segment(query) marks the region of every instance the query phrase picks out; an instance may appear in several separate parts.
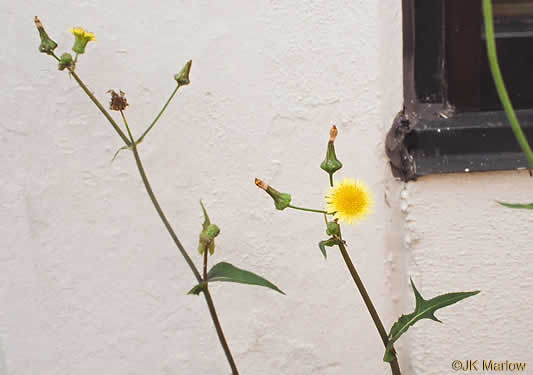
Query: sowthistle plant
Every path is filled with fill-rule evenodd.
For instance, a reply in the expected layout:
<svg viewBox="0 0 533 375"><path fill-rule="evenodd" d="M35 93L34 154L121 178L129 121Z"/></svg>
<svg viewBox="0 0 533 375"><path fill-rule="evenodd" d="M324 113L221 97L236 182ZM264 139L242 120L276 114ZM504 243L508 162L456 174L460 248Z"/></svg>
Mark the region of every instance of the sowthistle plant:
<svg viewBox="0 0 533 375"><path fill-rule="evenodd" d="M281 193L256 177L255 184L269 195L274 200L275 208L282 211L287 208L324 215L326 233L329 238L319 242L318 246L324 258L327 259L326 247L337 247L372 319L385 348L383 361L390 363L392 375L401 375L394 343L411 327L420 320L427 319L442 322L434 315L437 310L455 303L479 293L479 291L446 293L427 300L422 297L411 278L411 283L415 298L415 309L412 313L401 316L392 326L388 334L375 307L352 261L347 248L347 243L341 233L341 223L356 224L365 219L370 213L374 204L370 190L364 182L347 177L340 182L334 182L333 174L344 166L337 158L334 144L339 131L334 125L331 129L324 161L320 164L320 168L328 174L330 186L323 203L325 209L306 208L292 205L292 196L287 193Z"/></svg>
<svg viewBox="0 0 533 375"><path fill-rule="evenodd" d="M174 76L176 85L169 98L155 118L142 134L136 141L125 116L125 111L128 106L128 102L124 92L107 91L111 94L109 109L120 113L127 136L108 111L92 93L78 75L76 71L79 56L85 53L88 43L95 40L95 35L80 27L76 27L70 30L75 39L72 49L76 56L66 52L59 57L54 52L58 45L55 41L50 38L39 18L35 16L35 22L41 41L39 51L52 57L57 61L60 72L66 70L75 80L108 121L119 136L124 144L114 155L113 161L121 150L128 149L132 151L141 178L154 207L176 246L188 265L198 284L190 290L189 294L197 295L201 293L204 295L213 324L233 375L239 375L237 367L222 329L208 285L213 282L229 282L261 286L271 289L284 294L277 286L257 274L238 268L227 262L216 263L208 272L208 257L215 253L215 239L220 233L219 227L211 222L206 209L200 200L204 218L199 238L198 252L203 259L202 273L198 269L179 239L159 203L149 181L139 153L138 147L155 125L175 95L178 89L189 84L190 80L191 61L187 62L181 71Z"/></svg>
<svg viewBox="0 0 533 375"><path fill-rule="evenodd" d="M176 85L165 104L140 137L135 140L124 113L129 104L124 92L108 91L111 95L110 110L119 112L126 131L125 133L108 111L92 93L78 75L76 69L80 55L84 54L88 43L95 40L95 35L79 27L70 29L75 38L72 49L74 56L67 52L58 57L54 51L59 45L50 38L39 19L34 17L41 41L39 51L56 59L60 71L67 71L109 122L124 144L113 156L113 161L121 150L128 150L132 151L141 178L154 207L176 246L191 270L198 284L188 292L196 295L203 294L221 345L233 374L238 374L238 370L223 332L209 289L209 283L217 281L234 282L262 286L283 293L278 287L256 274L238 268L226 262L221 262L215 265L208 271L208 257L215 253L215 239L220 233L219 227L212 223L202 202L200 201L204 219L199 237L198 251L203 260L201 273L181 243L163 211L152 189L140 157L138 146L154 127L180 88L190 83L191 60L187 62L181 71L174 76ZM334 144L338 133L337 127L332 126L324 160L319 167L328 174L330 187L323 203L324 209L308 208L292 205L292 195L278 191L260 179L255 180L256 185L263 190L273 199L275 208L279 210L291 209L323 215L327 238L319 242L318 246L323 256L327 259L327 248L337 247L372 319L385 348L383 360L389 363L393 375L401 375L394 343L410 328L421 319L428 319L440 322L435 316L436 311L479 293L479 291L446 293L427 300L422 297L411 278L411 283L415 299L415 308L412 313L401 316L387 332L361 279L352 261L347 248L347 243L341 233L341 223L356 224L365 219L372 212L373 200L370 190L363 181L347 178L335 183L333 175L344 166L337 158ZM496 87L514 133L527 158L530 165L533 170L533 153L522 131L508 95L498 65L494 35L491 0L483 0L483 11L489 60ZM499 202L509 207L533 209L533 204L512 204Z"/></svg>

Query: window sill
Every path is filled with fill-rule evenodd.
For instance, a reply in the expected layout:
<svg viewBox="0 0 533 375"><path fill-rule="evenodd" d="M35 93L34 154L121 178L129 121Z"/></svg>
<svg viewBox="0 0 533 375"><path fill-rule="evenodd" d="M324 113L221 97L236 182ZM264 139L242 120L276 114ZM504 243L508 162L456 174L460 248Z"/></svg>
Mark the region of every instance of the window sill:
<svg viewBox="0 0 533 375"><path fill-rule="evenodd" d="M504 112L469 112L456 114L448 118L443 112L420 118L415 114L406 115L402 114L398 115L387 137L387 153L391 161L393 175L405 181L414 180L425 175L448 173L527 169L528 164L515 138ZM527 138L533 140L533 110L522 110L516 112Z"/></svg>

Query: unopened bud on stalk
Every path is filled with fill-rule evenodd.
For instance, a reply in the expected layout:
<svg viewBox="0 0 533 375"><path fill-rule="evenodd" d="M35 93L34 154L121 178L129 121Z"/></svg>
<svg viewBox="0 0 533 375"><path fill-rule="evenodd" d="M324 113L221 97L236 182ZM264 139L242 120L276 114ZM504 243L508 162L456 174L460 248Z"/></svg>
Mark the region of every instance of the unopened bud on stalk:
<svg viewBox="0 0 533 375"><path fill-rule="evenodd" d="M39 47L40 52L45 53L50 55L53 54L54 49L57 47L57 43L50 38L44 29L43 25L37 16L36 15L34 21L39 33L41 41L41 43Z"/></svg>
<svg viewBox="0 0 533 375"><path fill-rule="evenodd" d="M199 243L198 250L201 255L208 251L210 255L213 255L215 250L215 243L214 239L219 235L220 231L219 227L216 225L211 223L205 207L201 201L200 202L204 216L204 222L202 225L202 230L199 237Z"/></svg>
<svg viewBox="0 0 533 375"><path fill-rule="evenodd" d="M338 223L334 221L331 221L327 223L327 232L326 230L327 235L332 236L339 236L340 234L340 227Z"/></svg>
<svg viewBox="0 0 533 375"><path fill-rule="evenodd" d="M283 210L289 206L291 202L291 195L287 193L281 193L271 187L263 181L257 178L256 177L255 183L258 187L265 191L271 196L274 201L276 209Z"/></svg>
<svg viewBox="0 0 533 375"><path fill-rule="evenodd" d="M210 255L214 255L215 246L214 239L219 235L220 231L219 227L214 224L209 224L206 229L202 231L199 237L199 247L198 249L200 254L203 254L207 250L209 251Z"/></svg>
<svg viewBox="0 0 533 375"><path fill-rule="evenodd" d="M71 54L69 53L63 53L60 58L58 65L58 69L61 71L62 71L66 68L70 68L74 66L73 62L73 58Z"/></svg>
<svg viewBox="0 0 533 375"><path fill-rule="evenodd" d="M331 179L333 174L338 170L342 168L342 163L337 159L335 151L334 142L337 136L338 131L335 125L333 125L330 131L330 139L328 143L326 156L324 161L321 163L320 167L329 174Z"/></svg>
<svg viewBox="0 0 533 375"><path fill-rule="evenodd" d="M186 85L190 84L190 78L189 78L191 66L192 64L192 60L189 60L178 74L177 73L174 77L177 82L179 86Z"/></svg>

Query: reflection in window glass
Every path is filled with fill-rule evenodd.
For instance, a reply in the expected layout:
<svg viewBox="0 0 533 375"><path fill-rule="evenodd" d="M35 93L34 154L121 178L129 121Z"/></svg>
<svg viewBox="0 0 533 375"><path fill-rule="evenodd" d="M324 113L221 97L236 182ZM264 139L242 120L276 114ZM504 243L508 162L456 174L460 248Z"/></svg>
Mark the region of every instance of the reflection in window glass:
<svg viewBox="0 0 533 375"><path fill-rule="evenodd" d="M512 17L529 16L533 16L533 1L529 0L493 0L494 6L494 15L497 17Z"/></svg>
<svg viewBox="0 0 533 375"><path fill-rule="evenodd" d="M533 30L533 0L494 0L494 7L495 29L497 39L498 38L513 37L530 37Z"/></svg>
<svg viewBox="0 0 533 375"><path fill-rule="evenodd" d="M533 64L533 0L493 0L495 32L499 60L503 75L515 108L520 109L533 108L533 97L531 89L533 82L533 75L529 73ZM495 89L492 82L492 78L486 55L483 26L482 24L481 65L481 110L501 110L501 105Z"/></svg>

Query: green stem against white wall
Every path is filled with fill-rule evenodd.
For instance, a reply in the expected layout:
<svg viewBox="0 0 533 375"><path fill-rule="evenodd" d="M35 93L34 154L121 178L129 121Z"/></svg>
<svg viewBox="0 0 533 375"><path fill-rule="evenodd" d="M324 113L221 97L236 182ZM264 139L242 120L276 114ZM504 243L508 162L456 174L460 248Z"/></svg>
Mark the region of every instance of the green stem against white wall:
<svg viewBox="0 0 533 375"><path fill-rule="evenodd" d="M327 211L323 210L306 208L302 207L294 206L289 204L287 207L290 208L297 210L299 210L309 212L321 213L325 215L327 215L329 214Z"/></svg>
<svg viewBox="0 0 533 375"><path fill-rule="evenodd" d="M497 92L516 138L527 158L530 168L533 169L533 152L521 128L504 83L498 61L494 32L492 4L491 0L483 0L483 13L485 28L485 32L487 51L490 66Z"/></svg>
<svg viewBox="0 0 533 375"><path fill-rule="evenodd" d="M389 345L389 340L388 335L381 320L367 291L346 249L344 242L341 237L341 240L338 244L341 254L352 277L359 291L368 310L385 347L386 349ZM390 364L392 375L401 375L396 352L394 348L390 351L393 357L389 364Z"/></svg>
<svg viewBox="0 0 533 375"><path fill-rule="evenodd" d="M128 148L131 144L129 140L109 113L88 88L85 84L72 68L69 68L69 74L75 79L78 84L96 106L101 112L111 125L120 137ZM51 56L58 61L61 61L52 51Z"/></svg>
<svg viewBox="0 0 533 375"><path fill-rule="evenodd" d="M157 122L162 115L165 110L166 109L181 86L180 84L177 84L175 88L161 110L152 122L148 127L138 139L135 144L137 144L141 143L150 130L154 127Z"/></svg>
<svg viewBox="0 0 533 375"><path fill-rule="evenodd" d="M203 278L185 249L182 245L165 215L151 187L138 152L137 145L132 134L122 109L120 112L127 130L128 135L130 139L135 160L144 185L149 196L157 212L173 240L192 271L198 282L207 282L207 249L205 252ZM215 308L214 303L209 291L207 283L203 291L203 293L214 325L220 342L232 371L232 375L239 375L237 367L224 334Z"/></svg>

